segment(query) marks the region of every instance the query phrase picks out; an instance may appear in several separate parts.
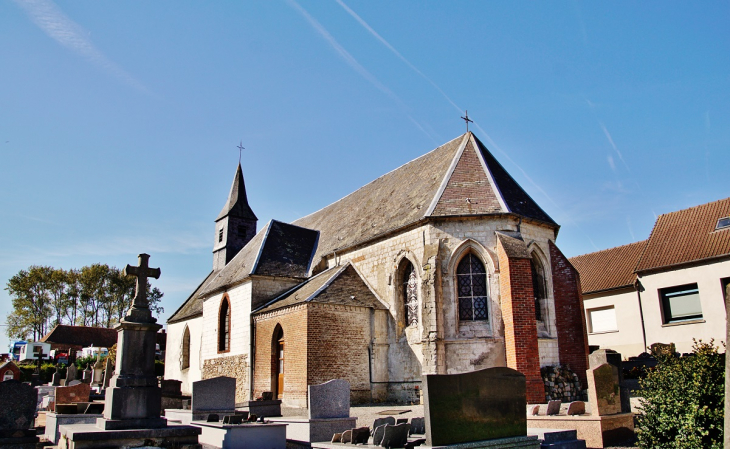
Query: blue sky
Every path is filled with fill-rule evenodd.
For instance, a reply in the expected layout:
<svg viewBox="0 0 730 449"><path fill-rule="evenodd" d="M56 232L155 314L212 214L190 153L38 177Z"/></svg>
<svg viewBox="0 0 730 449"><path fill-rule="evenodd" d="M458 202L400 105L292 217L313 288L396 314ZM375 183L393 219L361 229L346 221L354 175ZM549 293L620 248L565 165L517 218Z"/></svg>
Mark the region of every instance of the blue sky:
<svg viewBox="0 0 730 449"><path fill-rule="evenodd" d="M181 2L53 2L49 0L0 1L0 280L4 286L11 276L34 263L70 269L99 262L122 267L146 251L163 276L153 283L164 291L165 320L212 268L213 221L225 202L238 160L238 142L245 146L242 162L250 203L262 227L271 217L288 222L327 205L372 180L464 132L463 109L476 121L472 129L523 187L562 226L557 243L569 257L647 238L657 215L727 197L730 133L730 4L726 2L490 2L332 1ZM10 298L0 290L0 320L10 311ZM0 348L8 342L2 331Z"/></svg>

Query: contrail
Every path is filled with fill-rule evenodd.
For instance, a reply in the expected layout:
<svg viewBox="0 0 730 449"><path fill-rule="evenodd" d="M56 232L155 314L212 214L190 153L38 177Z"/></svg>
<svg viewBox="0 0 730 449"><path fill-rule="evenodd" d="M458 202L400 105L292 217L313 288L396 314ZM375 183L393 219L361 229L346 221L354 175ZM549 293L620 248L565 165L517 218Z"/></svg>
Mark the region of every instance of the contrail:
<svg viewBox="0 0 730 449"><path fill-rule="evenodd" d="M617 154L619 158L629 172L631 172L630 168L623 158L622 154L618 149L613 140L611 135L603 123L599 121L599 124L612 147Z"/></svg>
<svg viewBox="0 0 730 449"><path fill-rule="evenodd" d="M460 112L463 112L463 110L434 82L416 67L388 42L371 27L356 13L341 0L336 0L341 7L356 20L370 33L387 48L409 67L434 87L452 106Z"/></svg>
<svg viewBox="0 0 730 449"><path fill-rule="evenodd" d="M24 10L29 17L43 32L63 46L79 54L93 64L103 69L127 84L141 91L149 93L146 88L129 74L99 51L87 37L85 31L76 23L65 15L52 0L14 0Z"/></svg>
<svg viewBox="0 0 730 449"><path fill-rule="evenodd" d="M301 14L309 23L335 50L354 70L368 81L375 87L395 101L404 112L409 109L398 96L383 84L354 58L325 28L300 5L294 0L287 0L289 4ZM423 133L437 144L436 139L429 133L409 114L405 112L408 117Z"/></svg>

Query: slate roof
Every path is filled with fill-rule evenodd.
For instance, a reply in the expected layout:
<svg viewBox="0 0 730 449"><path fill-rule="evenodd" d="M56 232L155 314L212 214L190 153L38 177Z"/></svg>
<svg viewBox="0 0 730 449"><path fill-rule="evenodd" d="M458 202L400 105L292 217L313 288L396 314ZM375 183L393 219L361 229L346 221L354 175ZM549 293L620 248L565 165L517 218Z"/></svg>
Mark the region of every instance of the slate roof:
<svg viewBox="0 0 730 449"><path fill-rule="evenodd" d="M264 313L307 302L313 302L344 305L378 309L387 309L366 282L349 262L344 265L330 268L312 277L303 283L286 292L253 312L257 314Z"/></svg>
<svg viewBox="0 0 730 449"><path fill-rule="evenodd" d="M117 331L113 329L94 327L63 325L57 325L39 341L49 343L56 345L62 345L86 347L93 345L96 347L110 347L117 343Z"/></svg>
<svg viewBox="0 0 730 449"><path fill-rule="evenodd" d="M469 132L402 166L382 176L347 196L312 214L295 221L297 225L320 231L320 240L315 257L316 262L323 256L364 242L432 216L454 216L498 213L516 213L528 218L540 221L557 228L557 224L544 212L503 168L479 140ZM438 205L446 189L453 186L449 181L455 171L460 168L461 157L477 149L489 173L476 173L479 192L482 196L494 199L490 208L474 210L466 200L474 195L468 185L460 192L459 209L449 208L449 213L439 213ZM481 178L490 180L487 185ZM471 171L472 178L476 172Z"/></svg>
<svg viewBox="0 0 730 449"><path fill-rule="evenodd" d="M253 220L257 220L257 218L250 207L248 203L242 171L241 165L239 163L227 201L216 220L217 221L229 215L233 217L238 217Z"/></svg>
<svg viewBox="0 0 730 449"><path fill-rule="evenodd" d="M730 197L717 201L674 212L661 215L657 220L645 249L636 267L637 272L648 271L708 259L726 256L730 255L730 228L715 230L719 218L730 217Z"/></svg>
<svg viewBox="0 0 730 449"><path fill-rule="evenodd" d="M646 245L647 240L638 242L571 258L569 260L578 271L580 275L581 285L584 294L632 286L636 277L634 271L642 252Z"/></svg>
<svg viewBox="0 0 730 449"><path fill-rule="evenodd" d="M205 297L236 282L242 281L251 275L278 276L305 279L308 275L319 235L317 231L277 221L272 219L224 268L215 273L213 277L201 290L199 296Z"/></svg>

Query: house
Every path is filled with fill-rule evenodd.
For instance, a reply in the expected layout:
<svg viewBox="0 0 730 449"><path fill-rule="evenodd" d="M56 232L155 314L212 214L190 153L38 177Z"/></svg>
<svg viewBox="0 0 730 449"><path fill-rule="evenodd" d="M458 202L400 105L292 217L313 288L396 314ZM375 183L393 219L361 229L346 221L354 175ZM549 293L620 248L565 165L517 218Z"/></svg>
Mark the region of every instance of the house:
<svg viewBox="0 0 730 449"><path fill-rule="evenodd" d="M21 375L20 370L16 364L12 361L7 361L0 364L0 383L8 380L21 380Z"/></svg>
<svg viewBox="0 0 730 449"><path fill-rule="evenodd" d="M117 331L114 329L95 327L64 325L58 324L39 341L50 344L50 349L57 350L66 353L70 348L75 355L75 351L81 351L86 347L102 347L109 348L116 344L117 340Z"/></svg>
<svg viewBox="0 0 730 449"><path fill-rule="evenodd" d="M496 366L510 366L526 375L528 402L545 402L545 393L540 366L567 365L585 382L588 348L578 274L554 243L560 228L513 179L475 135L469 132L386 174L328 206L289 224L274 219L257 231L257 218L249 205L240 163L225 205L215 222L212 271L169 319L165 378L181 380L184 393L196 380L224 375L237 378L236 402L250 400L269 390L290 407L307 407L307 387L338 377L350 381L352 402L419 402L422 374L460 373Z"/></svg>
<svg viewBox="0 0 730 449"><path fill-rule="evenodd" d="M662 215L658 218L648 239L627 245L571 258L570 261L580 274L587 324L589 344L616 350L626 356L635 356L645 351L652 343L675 343L679 352L690 352L694 339L701 339L706 342L714 338L716 343L726 340L726 318L724 293L730 279L730 198Z"/></svg>

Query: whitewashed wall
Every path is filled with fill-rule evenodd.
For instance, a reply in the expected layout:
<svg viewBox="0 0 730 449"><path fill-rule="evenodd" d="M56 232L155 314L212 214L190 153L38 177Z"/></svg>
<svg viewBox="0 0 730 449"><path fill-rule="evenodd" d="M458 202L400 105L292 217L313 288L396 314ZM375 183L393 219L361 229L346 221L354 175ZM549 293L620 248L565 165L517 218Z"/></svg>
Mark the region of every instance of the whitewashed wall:
<svg viewBox="0 0 730 449"><path fill-rule="evenodd" d="M181 387L183 394L191 394L192 382L201 380L202 376L202 339L203 317L198 317L192 319L167 325L167 342L165 360L165 379L178 380L182 382ZM190 332L190 367L184 370L181 369L182 359L182 341L184 330L187 325Z"/></svg>

